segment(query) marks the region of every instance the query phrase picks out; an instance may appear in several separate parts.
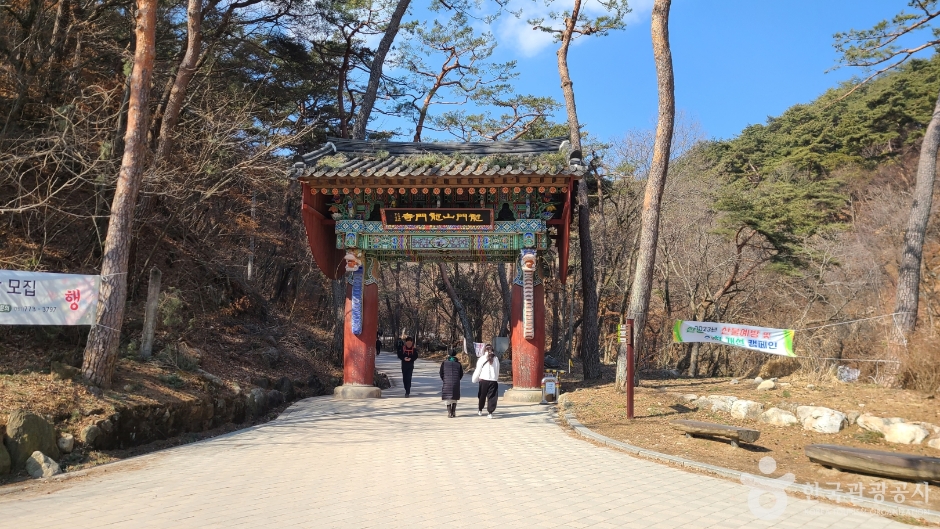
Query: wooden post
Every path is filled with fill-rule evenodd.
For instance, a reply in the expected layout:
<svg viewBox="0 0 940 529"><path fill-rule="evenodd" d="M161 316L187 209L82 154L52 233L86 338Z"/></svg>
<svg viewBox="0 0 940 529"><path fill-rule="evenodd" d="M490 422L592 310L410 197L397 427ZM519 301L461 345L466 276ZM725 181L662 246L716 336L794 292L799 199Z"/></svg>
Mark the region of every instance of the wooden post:
<svg viewBox="0 0 940 529"><path fill-rule="evenodd" d="M635 372L634 349L634 319L628 319L627 322L628 329L626 361L626 376L627 416L628 419L634 419L634 384Z"/></svg>
<svg viewBox="0 0 940 529"><path fill-rule="evenodd" d="M151 358L155 331L156 327L162 274L157 267L153 267L150 272L150 277L148 287L148 292L145 313L142 340L140 352L140 360L148 360Z"/></svg>

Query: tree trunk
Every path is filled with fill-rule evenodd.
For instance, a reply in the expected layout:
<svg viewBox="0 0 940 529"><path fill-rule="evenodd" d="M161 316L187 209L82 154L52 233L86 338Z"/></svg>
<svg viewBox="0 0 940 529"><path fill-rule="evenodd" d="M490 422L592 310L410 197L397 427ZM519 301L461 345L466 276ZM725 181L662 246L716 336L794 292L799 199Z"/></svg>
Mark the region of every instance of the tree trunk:
<svg viewBox="0 0 940 529"><path fill-rule="evenodd" d="M148 294L145 309L144 323L139 358L145 361L151 359L158 312L162 273L156 266L151 269L148 290Z"/></svg>
<svg viewBox="0 0 940 529"><path fill-rule="evenodd" d="M399 0L395 10L392 14L384 34L376 50L370 69L370 76L352 132L352 139L365 140L367 132L367 127L375 102L382 75L385 57L390 49L399 29L400 23L410 4L410 0Z"/></svg>
<svg viewBox="0 0 940 529"><path fill-rule="evenodd" d="M557 59L562 91L564 96L569 128L570 141L573 150L581 151L580 130L576 109L575 98L573 90L573 83L570 77L567 61L569 47L572 39L573 31L579 16L581 4L581 0L575 0L571 14L565 21L566 25L561 37L561 45L557 53Z"/></svg>
<svg viewBox="0 0 940 529"><path fill-rule="evenodd" d="M188 41L186 52L180 65L168 100L166 109L161 122L160 131L154 161L159 162L165 158L172 148L172 139L186 95L187 89L196 71L196 65L200 56L201 40L202 34L201 30L202 12L201 0L188 0L188 7L187 23Z"/></svg>
<svg viewBox="0 0 940 529"><path fill-rule="evenodd" d="M898 357L899 347L905 345L909 336L916 326L919 297L919 288L924 240L932 205L932 197L936 176L938 148L940 148L940 98L938 98L932 117L929 123L921 146L913 200L903 245L896 296L893 337L894 357Z"/></svg>
<svg viewBox="0 0 940 529"><path fill-rule="evenodd" d="M439 269L444 286L453 304L460 321L463 331L463 336L467 344L467 350L470 366L475 367L476 358L473 347L474 340L473 329L468 319L465 307L459 298L450 280L446 269L443 263L438 263Z"/></svg>
<svg viewBox="0 0 940 529"><path fill-rule="evenodd" d="M577 192L578 224L582 272L582 323L581 356L584 379L595 379L601 377L598 319L598 300L592 243L590 229L590 207L586 184L583 180L579 183ZM567 62L567 56L575 25L580 14L581 0L575 0L571 14L566 20L566 25L561 37L561 45L557 53L558 66L568 119L570 141L573 151L581 152L580 129L576 109L575 96Z"/></svg>
<svg viewBox="0 0 940 529"><path fill-rule="evenodd" d="M628 313L635 323L635 354L638 359L643 353L645 327L654 273L658 236L661 201L668 169L675 115L674 78L668 35L668 19L671 0L656 0L653 7L651 31L654 57L657 73L659 100L658 120L651 164L644 199L638 256ZM622 389L625 385L625 377L617 379L617 386ZM618 354L618 364L626 361L624 356Z"/></svg>
<svg viewBox="0 0 940 529"><path fill-rule="evenodd" d="M136 20L136 46L131 85L132 89L129 103L127 132L125 136L125 148L112 205L101 268L102 281L96 323L90 330L85 350L82 371L84 377L89 383L109 389L117 356L126 301L128 260L130 251L135 206L143 172L148 120L148 103L155 52L156 0L138 0Z"/></svg>

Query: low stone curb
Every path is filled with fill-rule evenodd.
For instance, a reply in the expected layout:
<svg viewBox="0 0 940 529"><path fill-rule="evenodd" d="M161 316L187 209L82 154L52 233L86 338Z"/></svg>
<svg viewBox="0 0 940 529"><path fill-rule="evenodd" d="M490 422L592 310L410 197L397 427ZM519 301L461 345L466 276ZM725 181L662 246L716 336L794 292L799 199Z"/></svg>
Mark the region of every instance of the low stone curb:
<svg viewBox="0 0 940 529"><path fill-rule="evenodd" d="M565 411L559 414L567 425L571 428L580 436L610 447L618 449L639 457L677 465L734 480L740 482L741 478L750 474L743 472L694 461L679 457L653 451L615 440L592 431L577 420L573 413ZM940 512L927 509L911 508L892 503L879 502L873 499L861 498L847 494L826 491L826 498L839 504L848 504L877 513L919 518L934 523L940 523ZM783 489L787 492L795 494L805 494L806 490L803 485L792 484Z"/></svg>

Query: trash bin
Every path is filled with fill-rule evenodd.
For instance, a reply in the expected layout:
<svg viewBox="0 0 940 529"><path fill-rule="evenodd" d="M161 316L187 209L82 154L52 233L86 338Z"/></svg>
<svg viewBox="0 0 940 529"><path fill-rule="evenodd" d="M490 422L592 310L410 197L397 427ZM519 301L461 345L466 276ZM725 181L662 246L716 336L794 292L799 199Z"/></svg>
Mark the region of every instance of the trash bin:
<svg viewBox="0 0 940 529"><path fill-rule="evenodd" d="M545 374L547 375L541 380L542 398L541 404L552 404L556 403L558 399L559 389L558 378L551 374Z"/></svg>

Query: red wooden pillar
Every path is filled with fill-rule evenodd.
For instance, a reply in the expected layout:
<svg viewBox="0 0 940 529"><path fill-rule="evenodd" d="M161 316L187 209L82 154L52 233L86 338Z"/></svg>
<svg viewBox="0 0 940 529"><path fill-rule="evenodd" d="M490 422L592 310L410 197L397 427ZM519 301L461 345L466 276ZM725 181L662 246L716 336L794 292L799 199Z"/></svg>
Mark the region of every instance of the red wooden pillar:
<svg viewBox="0 0 940 529"><path fill-rule="evenodd" d="M377 283L367 285L363 285L362 304L362 329L359 335L354 334L352 328L352 285L347 285L346 292L344 327L344 385L333 390L336 398L351 399L381 397L381 390L374 386L374 377L378 316L378 290Z"/></svg>
<svg viewBox="0 0 940 529"><path fill-rule="evenodd" d="M537 403L541 401L541 380L544 374L545 322L544 288L543 284L533 285L534 333L534 338L530 340L525 339L523 316L523 287L513 283L511 293L511 312L510 316L512 359L513 388L505 393L506 400L518 402L532 402Z"/></svg>

